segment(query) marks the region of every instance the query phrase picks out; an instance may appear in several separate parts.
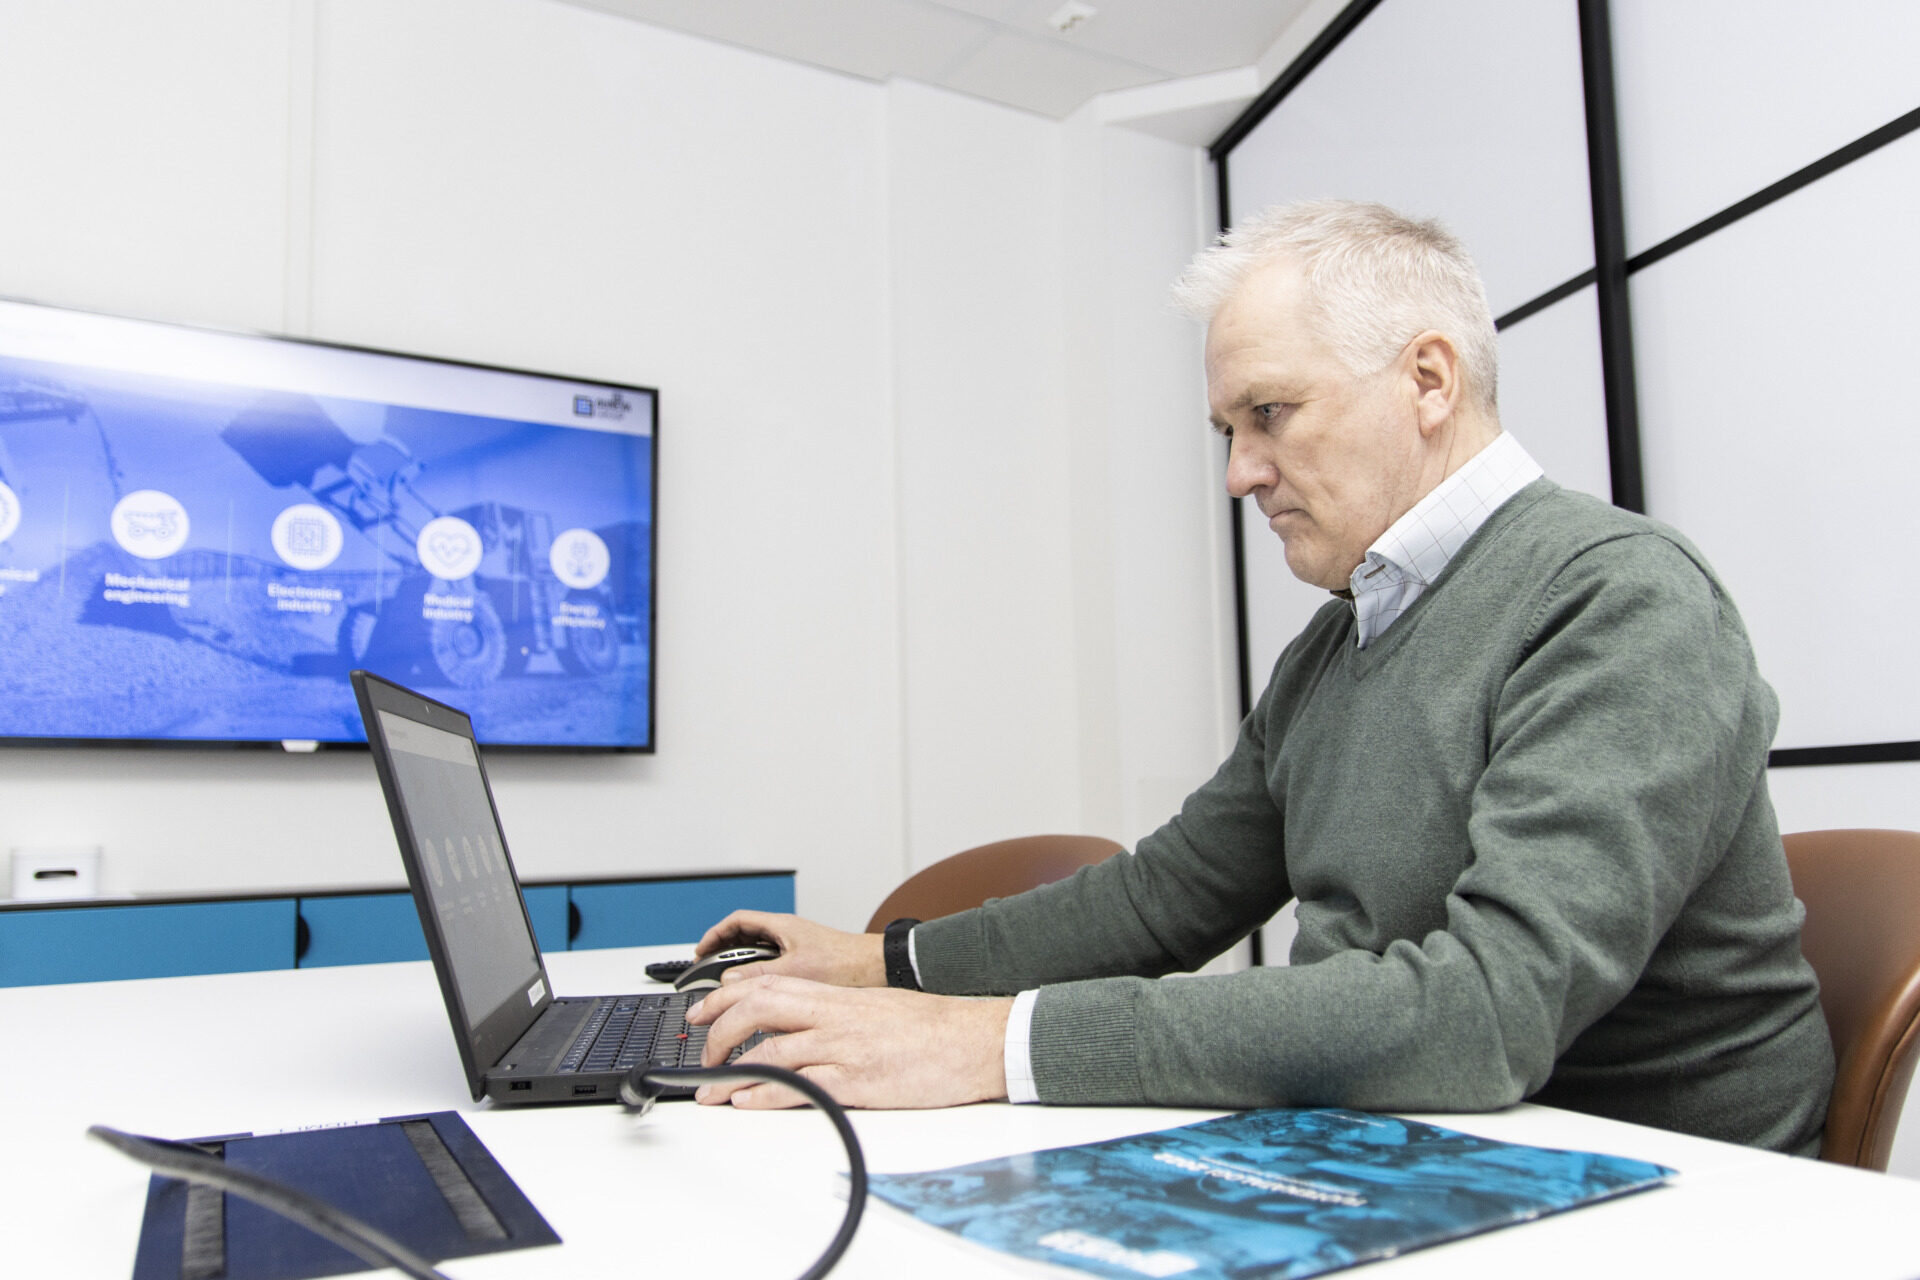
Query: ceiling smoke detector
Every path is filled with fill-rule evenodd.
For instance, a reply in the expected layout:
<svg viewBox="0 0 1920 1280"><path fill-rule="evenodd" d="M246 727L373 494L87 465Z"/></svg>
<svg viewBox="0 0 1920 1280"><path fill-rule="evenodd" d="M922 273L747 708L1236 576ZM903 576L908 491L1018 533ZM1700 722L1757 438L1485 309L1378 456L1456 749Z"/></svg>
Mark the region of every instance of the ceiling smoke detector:
<svg viewBox="0 0 1920 1280"><path fill-rule="evenodd" d="M1064 34L1097 15L1097 8L1083 0L1067 0L1064 4L1049 17L1048 22L1056 31Z"/></svg>

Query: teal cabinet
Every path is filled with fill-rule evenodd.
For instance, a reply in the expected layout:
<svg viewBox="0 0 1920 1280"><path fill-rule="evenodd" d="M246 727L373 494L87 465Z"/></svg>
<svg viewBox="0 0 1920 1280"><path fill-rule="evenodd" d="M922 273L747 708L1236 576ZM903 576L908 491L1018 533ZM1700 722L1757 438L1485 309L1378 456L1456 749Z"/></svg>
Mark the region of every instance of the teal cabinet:
<svg viewBox="0 0 1920 1280"><path fill-rule="evenodd" d="M403 892L324 892L277 898L157 900L130 904L61 902L0 904L0 986L11 986L427 959L427 949L411 894ZM535 884L523 888L527 910L542 951L690 942L735 907L791 912L794 902L793 873L784 872L667 876L649 879Z"/></svg>
<svg viewBox="0 0 1920 1280"><path fill-rule="evenodd" d="M299 941L295 963L301 968L428 959L428 952L414 902L410 893L313 896L299 899Z"/></svg>
<svg viewBox="0 0 1920 1280"><path fill-rule="evenodd" d="M24 985L217 973L289 967L293 966L297 903L291 898L63 907L57 909L0 911L0 985Z"/></svg>
<svg viewBox="0 0 1920 1280"><path fill-rule="evenodd" d="M570 940L572 950L692 942L732 910L745 908L790 913L795 903L792 874L760 875L617 883L575 884L570 891L575 927Z"/></svg>
<svg viewBox="0 0 1920 1280"><path fill-rule="evenodd" d="M429 954L411 893L318 895L299 898L299 940L296 952L298 968L428 959ZM567 950L568 914L566 885L537 885L522 890L537 940L543 951Z"/></svg>
<svg viewBox="0 0 1920 1280"><path fill-rule="evenodd" d="M569 918L568 901L569 887L565 885L536 885L523 888L523 896L537 942L543 953L568 950Z"/></svg>

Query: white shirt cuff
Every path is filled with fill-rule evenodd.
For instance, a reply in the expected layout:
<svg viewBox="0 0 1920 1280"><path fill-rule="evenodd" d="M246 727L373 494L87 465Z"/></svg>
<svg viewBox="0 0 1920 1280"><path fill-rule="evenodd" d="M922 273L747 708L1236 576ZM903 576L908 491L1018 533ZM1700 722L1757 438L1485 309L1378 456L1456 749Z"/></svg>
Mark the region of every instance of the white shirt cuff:
<svg viewBox="0 0 1920 1280"><path fill-rule="evenodd" d="M907 938L907 946L909 963L916 987L923 990L924 988L917 962L917 958L914 943L914 934L918 929L908 929Z"/></svg>
<svg viewBox="0 0 1920 1280"><path fill-rule="evenodd" d="M1035 989L1021 992L1016 998L1007 1023L1003 1060L1009 1103L1036 1103L1040 1100L1033 1076L1030 1051L1031 1020L1039 991Z"/></svg>

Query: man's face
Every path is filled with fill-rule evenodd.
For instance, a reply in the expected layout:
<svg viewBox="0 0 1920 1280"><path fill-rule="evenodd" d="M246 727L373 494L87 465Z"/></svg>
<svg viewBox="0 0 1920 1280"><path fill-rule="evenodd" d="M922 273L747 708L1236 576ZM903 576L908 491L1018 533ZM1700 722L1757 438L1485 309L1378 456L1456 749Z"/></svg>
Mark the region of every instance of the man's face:
<svg viewBox="0 0 1920 1280"><path fill-rule="evenodd" d="M1290 571L1301 580L1331 590L1344 588L1371 543L1422 496L1416 384L1404 376L1405 351L1383 370L1361 376L1348 371L1314 330L1301 271L1284 262L1256 270L1215 314L1206 334L1206 371L1212 420L1230 439L1227 486L1233 497L1252 497L1283 544Z"/></svg>

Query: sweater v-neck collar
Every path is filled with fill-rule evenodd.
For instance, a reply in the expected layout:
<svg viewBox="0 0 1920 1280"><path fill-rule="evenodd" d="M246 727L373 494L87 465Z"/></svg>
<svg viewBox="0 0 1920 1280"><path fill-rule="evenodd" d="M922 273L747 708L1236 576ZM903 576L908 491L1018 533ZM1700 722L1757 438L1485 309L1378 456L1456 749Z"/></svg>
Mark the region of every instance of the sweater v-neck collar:
<svg viewBox="0 0 1920 1280"><path fill-rule="evenodd" d="M1482 550L1529 510L1559 488L1553 481L1543 476L1533 481L1496 509L1459 549L1433 582L1393 624L1363 650L1355 645L1352 634L1353 620L1349 616L1347 632L1341 642L1349 668L1357 679L1389 659L1393 654L1410 642L1409 638L1417 629L1431 599L1443 591L1450 580L1478 558Z"/></svg>

